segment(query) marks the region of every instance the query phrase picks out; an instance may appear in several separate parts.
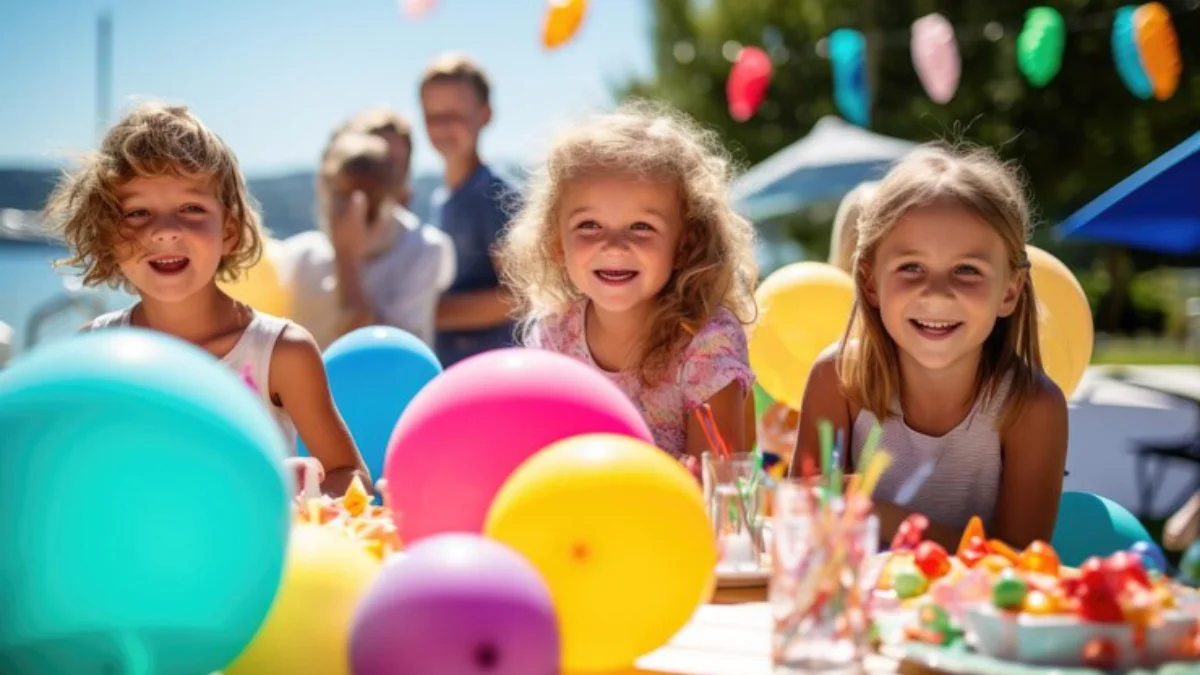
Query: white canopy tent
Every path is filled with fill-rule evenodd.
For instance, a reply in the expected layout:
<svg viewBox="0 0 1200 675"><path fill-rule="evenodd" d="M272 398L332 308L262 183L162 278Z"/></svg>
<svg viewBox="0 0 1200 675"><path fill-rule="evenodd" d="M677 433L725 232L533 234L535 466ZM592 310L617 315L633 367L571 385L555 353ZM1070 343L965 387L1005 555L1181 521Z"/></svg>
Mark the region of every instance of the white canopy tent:
<svg viewBox="0 0 1200 675"><path fill-rule="evenodd" d="M791 214L814 205L836 202L860 183L882 177L889 165L906 155L916 144L912 142L880 135L832 116L819 119L809 134L753 167L732 183L730 195L735 207L746 217L758 223Z"/></svg>

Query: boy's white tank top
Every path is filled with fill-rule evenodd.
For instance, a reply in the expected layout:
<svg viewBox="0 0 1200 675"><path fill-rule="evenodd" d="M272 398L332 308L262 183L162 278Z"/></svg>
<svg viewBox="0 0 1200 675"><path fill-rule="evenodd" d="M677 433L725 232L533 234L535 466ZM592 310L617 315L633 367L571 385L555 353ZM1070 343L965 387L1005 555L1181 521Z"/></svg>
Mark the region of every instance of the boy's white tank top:
<svg viewBox="0 0 1200 675"><path fill-rule="evenodd" d="M929 461L933 471L903 507L925 514L931 521L950 527L962 529L974 514L981 518L987 531L991 527L998 495L1003 464L1001 436L997 427L1008 390L1007 381L989 401L979 400L969 414L954 429L939 437L922 434L907 426L897 400L893 405L894 414L883 422L880 447L887 450L892 461L873 494L878 500L896 502L906 482ZM874 414L864 409L855 417L852 434L853 459L856 467L870 430L878 421Z"/></svg>
<svg viewBox="0 0 1200 675"><path fill-rule="evenodd" d="M284 409L271 399L269 384L271 358L276 341L291 321L255 311L251 321L234 347L220 360L240 376L247 372L251 374L261 399L283 434L290 455L295 455L297 434L294 423ZM129 326L133 307L108 313L96 318L89 326L89 330Z"/></svg>

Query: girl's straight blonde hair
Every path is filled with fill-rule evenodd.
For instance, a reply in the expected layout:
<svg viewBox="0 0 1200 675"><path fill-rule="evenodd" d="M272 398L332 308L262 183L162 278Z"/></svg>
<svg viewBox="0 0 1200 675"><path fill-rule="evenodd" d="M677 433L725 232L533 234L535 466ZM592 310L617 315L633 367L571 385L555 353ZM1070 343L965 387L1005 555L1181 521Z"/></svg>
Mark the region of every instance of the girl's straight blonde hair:
<svg viewBox="0 0 1200 675"><path fill-rule="evenodd" d="M940 205L963 209L991 225L1000 236L1007 250L1010 273L1023 277L1021 291L1012 315L998 318L990 336L985 340L975 391L975 399L992 400L1009 383L998 426L1007 429L1036 390L1042 371L1034 288L1028 276L1029 262L1025 246L1031 231L1031 212L1020 171L985 148L955 148L936 143L918 148L886 174L858 220L858 240L852 261L857 300L836 360L841 387L849 399L882 420L894 414L892 403L901 390L898 346L885 329L879 309L867 302L866 291L874 282L872 264L881 241L904 216L913 210Z"/></svg>

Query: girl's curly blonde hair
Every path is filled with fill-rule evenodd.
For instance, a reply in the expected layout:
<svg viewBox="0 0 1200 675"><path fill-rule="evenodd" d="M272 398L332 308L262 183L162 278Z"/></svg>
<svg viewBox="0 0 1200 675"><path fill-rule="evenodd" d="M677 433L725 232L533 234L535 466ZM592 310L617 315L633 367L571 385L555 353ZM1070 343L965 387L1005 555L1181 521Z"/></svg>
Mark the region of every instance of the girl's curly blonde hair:
<svg viewBox="0 0 1200 675"><path fill-rule="evenodd" d="M516 299L518 314L526 327L542 318L563 313L583 295L570 281L562 259L559 214L562 198L573 181L594 175L615 174L638 180L665 181L678 187L684 224L677 260L681 262L656 299L656 306L632 369L648 384L665 376L679 348L723 306L745 324L754 322L756 310L752 292L757 279L753 225L732 211L726 193L732 169L715 133L701 129L694 121L675 110L641 100L622 105L617 111L596 116L566 131L555 140L544 162L530 175L520 210L504 234L499 249L501 275Z"/></svg>
<svg viewBox="0 0 1200 675"><path fill-rule="evenodd" d="M117 190L134 178L168 176L211 181L227 221L233 226L237 240L232 251L221 259L216 278L222 281L232 281L261 258L263 247L262 228L235 155L220 137L206 127L186 106L146 101L128 113L108 131L98 151L85 157L79 167L65 172L50 196L45 211L46 223L64 238L72 255L55 265L81 268L83 284L130 288L118 265L116 249L127 237Z"/></svg>

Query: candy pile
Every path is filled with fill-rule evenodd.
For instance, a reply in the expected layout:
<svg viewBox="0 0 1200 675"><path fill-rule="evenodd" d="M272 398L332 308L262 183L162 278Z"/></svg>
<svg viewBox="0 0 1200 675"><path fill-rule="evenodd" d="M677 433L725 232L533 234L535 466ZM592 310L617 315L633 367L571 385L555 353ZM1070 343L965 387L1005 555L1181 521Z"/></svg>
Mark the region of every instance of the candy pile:
<svg viewBox="0 0 1200 675"><path fill-rule="evenodd" d="M956 552L952 555L936 542L922 539L929 522L923 515L914 514L901 524L891 545L889 554L876 584L876 590L886 597L898 600L902 606L913 607L928 594L935 599L952 594L956 597L966 595L968 599L979 599L985 596L989 588L983 584L1006 569L1016 568L1056 575L1060 566L1058 556L1046 542L1035 541L1024 551L1018 552L997 539L986 539L981 520L974 518L968 524Z"/></svg>
<svg viewBox="0 0 1200 675"><path fill-rule="evenodd" d="M362 543L369 553L381 560L401 548L392 510L386 506L371 505L371 498L359 478L355 477L343 497L333 498L327 495L308 499L298 498L295 503L295 523L340 528Z"/></svg>

